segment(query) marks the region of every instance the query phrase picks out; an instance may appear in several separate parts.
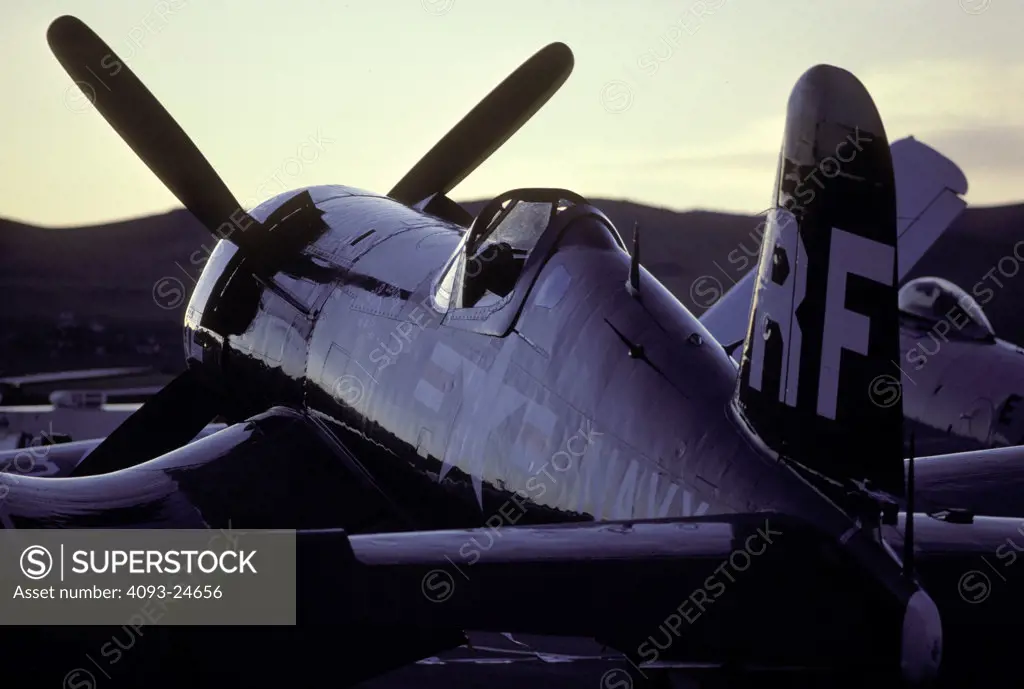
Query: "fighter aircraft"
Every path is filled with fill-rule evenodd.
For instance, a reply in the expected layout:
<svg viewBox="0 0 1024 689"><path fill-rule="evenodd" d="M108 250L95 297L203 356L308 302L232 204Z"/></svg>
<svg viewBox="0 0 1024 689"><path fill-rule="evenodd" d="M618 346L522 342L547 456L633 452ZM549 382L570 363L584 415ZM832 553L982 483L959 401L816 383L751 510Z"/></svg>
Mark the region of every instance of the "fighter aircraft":
<svg viewBox="0 0 1024 689"><path fill-rule="evenodd" d="M629 254L613 224L583 197L562 189L519 189L498 196L471 220L446 195L544 104L571 72L573 53L559 42L540 50L482 101L384 196L340 186L304 188L244 211L180 127L110 48L78 19L61 16L48 29L50 47L72 78L96 94L95 108L217 240L184 318L188 369L128 418L66 478L0 477L7 492L0 514L6 528L289 528L301 530L297 629L146 627L144 640L122 660L133 685L266 684L329 670L332 683L348 685L463 642L463 629L593 636L642 664L669 619L676 642L657 646L656 661L679 672L819 671L906 683L996 681L1014 656L1022 594L1008 585L998 606L977 606L958 594L957 579L1014 532L1017 520L896 516L895 501L906 494L914 515L915 491L905 491L902 405L876 393L880 376L898 385L897 233L893 172L882 120L861 83L845 70L819 64L800 78L790 99L775 195L758 267L757 288L739 373L721 344ZM4 640L9 678L57 679L67 671L54 658L81 658L110 638L109 628L17 629ZM787 205L799 180L839 149L848 162L810 204ZM442 606L424 599L425 573L461 564L473 573ZM760 558L757 569L724 585L717 574L744 547ZM238 423L186 445L218 412ZM683 606L698 607L706 623L681 627Z"/></svg>

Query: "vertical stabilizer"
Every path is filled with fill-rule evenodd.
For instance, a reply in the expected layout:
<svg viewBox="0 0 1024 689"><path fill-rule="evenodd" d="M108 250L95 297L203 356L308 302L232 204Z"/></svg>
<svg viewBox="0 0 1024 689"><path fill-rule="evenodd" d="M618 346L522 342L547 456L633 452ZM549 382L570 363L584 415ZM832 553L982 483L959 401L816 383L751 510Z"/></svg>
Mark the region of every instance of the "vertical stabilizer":
<svg viewBox="0 0 1024 689"><path fill-rule="evenodd" d="M836 481L869 479L877 489L903 496L902 399L900 394L896 200L892 160L881 119L865 87L849 71L821 64L804 73L790 96L773 206L765 231L734 403L747 422L769 447L796 463Z"/></svg>

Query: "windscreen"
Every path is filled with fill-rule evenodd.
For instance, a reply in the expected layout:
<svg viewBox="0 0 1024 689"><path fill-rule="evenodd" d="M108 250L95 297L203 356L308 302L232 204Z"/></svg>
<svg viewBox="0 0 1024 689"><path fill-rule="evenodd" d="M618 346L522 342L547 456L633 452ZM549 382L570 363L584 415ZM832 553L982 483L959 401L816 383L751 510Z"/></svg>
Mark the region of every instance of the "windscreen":
<svg viewBox="0 0 1024 689"><path fill-rule="evenodd" d="M553 204L546 202L514 201L511 205L486 234L478 240L477 249L483 248L489 244L504 242L510 245L513 249L524 252L530 252L547 227L552 216Z"/></svg>

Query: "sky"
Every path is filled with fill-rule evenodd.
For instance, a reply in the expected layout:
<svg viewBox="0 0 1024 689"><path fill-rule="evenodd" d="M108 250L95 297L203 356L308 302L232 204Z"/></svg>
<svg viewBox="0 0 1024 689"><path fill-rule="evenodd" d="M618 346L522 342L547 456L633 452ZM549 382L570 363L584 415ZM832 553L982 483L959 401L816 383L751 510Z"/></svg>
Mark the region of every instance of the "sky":
<svg viewBox="0 0 1024 689"><path fill-rule="evenodd" d="M162 212L180 205L90 105L53 57L44 38L47 25L59 15L75 14L101 36L167 108L245 206L287 190L314 184L343 184L385 193L441 136L520 63L549 42L564 41L575 53L575 69L566 84L537 115L451 194L458 200L488 198L515 187L565 187L586 196L625 199L680 210L696 208L754 213L769 205L788 92L806 69L823 62L852 70L874 96L890 141L912 134L960 164L969 181L968 203L990 205L1024 200L1018 181L1024 168L1024 56L1018 45L1024 4L1011 0L869 0L841 3L800 0L516 0L276 0L34 0L5 7L0 37L7 58L0 72L0 146L0 216L46 226L83 225Z"/></svg>

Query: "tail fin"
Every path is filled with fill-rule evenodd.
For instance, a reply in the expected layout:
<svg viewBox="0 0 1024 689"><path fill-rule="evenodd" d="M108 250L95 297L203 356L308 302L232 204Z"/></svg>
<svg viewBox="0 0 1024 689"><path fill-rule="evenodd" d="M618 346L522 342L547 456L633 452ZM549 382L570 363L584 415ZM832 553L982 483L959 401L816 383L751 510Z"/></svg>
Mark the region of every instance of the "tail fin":
<svg viewBox="0 0 1024 689"><path fill-rule="evenodd" d="M781 455L833 480L870 480L875 487L897 496L903 495L902 402L900 394L896 200L892 161L881 119L869 94L852 73L821 64L804 73L790 96L774 201L764 237L735 398L737 409L764 442Z"/></svg>
<svg viewBox="0 0 1024 689"><path fill-rule="evenodd" d="M912 137L894 141L890 146L897 192L897 219L899 261L898 274L901 281L967 206L962 197L968 190L967 178L956 164L934 149Z"/></svg>
<svg viewBox="0 0 1024 689"><path fill-rule="evenodd" d="M961 196L967 192L967 181L962 171L949 159L930 147L912 137L894 141L890 146L895 179L898 219L898 277L902 281L926 252L941 236L966 207L966 203ZM757 271L749 271L717 301L700 316L700 321L722 345L743 341ZM734 357L738 360L742 352L738 350Z"/></svg>

